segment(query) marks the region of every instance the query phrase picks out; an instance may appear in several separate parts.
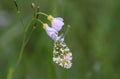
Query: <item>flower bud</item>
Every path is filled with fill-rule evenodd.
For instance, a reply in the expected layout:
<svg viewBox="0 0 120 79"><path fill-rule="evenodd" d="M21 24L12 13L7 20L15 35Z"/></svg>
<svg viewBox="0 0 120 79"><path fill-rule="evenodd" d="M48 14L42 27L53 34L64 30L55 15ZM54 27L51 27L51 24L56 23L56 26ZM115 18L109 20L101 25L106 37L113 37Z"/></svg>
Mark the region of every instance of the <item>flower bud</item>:
<svg viewBox="0 0 120 79"><path fill-rule="evenodd" d="M34 9L36 6L34 2L32 2L31 5L32 8Z"/></svg>
<svg viewBox="0 0 120 79"><path fill-rule="evenodd" d="M47 18L48 20L52 22L54 18L53 16L49 15Z"/></svg>

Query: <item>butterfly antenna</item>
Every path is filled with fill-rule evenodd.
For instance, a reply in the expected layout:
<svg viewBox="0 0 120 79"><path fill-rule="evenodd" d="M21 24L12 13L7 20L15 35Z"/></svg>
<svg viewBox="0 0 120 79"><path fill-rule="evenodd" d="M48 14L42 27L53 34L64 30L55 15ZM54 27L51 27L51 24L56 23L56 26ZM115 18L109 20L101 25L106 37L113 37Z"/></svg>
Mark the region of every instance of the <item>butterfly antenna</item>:
<svg viewBox="0 0 120 79"><path fill-rule="evenodd" d="M67 25L67 27L64 32L64 33L61 34L61 38L65 38L65 37L69 30L71 26L69 25Z"/></svg>
<svg viewBox="0 0 120 79"><path fill-rule="evenodd" d="M60 38L63 42L66 35L69 30L69 28L72 26L68 25L67 26L67 27L64 32L65 33L63 33L59 36L59 40Z"/></svg>

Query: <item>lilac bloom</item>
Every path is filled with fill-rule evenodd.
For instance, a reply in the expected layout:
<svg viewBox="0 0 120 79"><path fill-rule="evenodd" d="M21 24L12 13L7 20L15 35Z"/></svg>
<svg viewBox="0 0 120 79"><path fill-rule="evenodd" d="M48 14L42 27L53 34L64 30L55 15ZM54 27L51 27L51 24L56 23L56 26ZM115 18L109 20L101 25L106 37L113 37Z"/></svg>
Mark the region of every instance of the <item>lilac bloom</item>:
<svg viewBox="0 0 120 79"><path fill-rule="evenodd" d="M59 17L55 18L52 20L52 26L55 30L60 31L61 30L63 25L64 25L63 19Z"/></svg>
<svg viewBox="0 0 120 79"><path fill-rule="evenodd" d="M49 36L54 40L57 38L58 34L58 32L54 29L50 27L46 24L43 24L43 27L46 31L48 35Z"/></svg>
<svg viewBox="0 0 120 79"><path fill-rule="evenodd" d="M63 18L59 17L55 18L50 15L48 17L49 22L50 20L51 22L52 28L53 28L58 31L60 31L61 30L63 25L64 25Z"/></svg>

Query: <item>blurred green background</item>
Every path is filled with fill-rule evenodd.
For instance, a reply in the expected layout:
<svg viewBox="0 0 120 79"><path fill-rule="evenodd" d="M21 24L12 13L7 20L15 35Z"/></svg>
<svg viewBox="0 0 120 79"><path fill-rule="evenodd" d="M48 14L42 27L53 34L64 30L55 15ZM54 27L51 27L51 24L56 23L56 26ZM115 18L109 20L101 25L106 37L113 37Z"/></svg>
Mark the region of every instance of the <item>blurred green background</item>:
<svg viewBox="0 0 120 79"><path fill-rule="evenodd" d="M33 15L34 11L31 7L31 3L35 1L35 4L40 6L40 11L50 14L54 16L59 16L64 18L65 26L64 26L62 31L64 31L67 25L71 25L71 27L69 31L66 36L65 41L71 50L73 54L73 65L71 69L65 69L55 64L52 60L52 56L53 46L54 42L48 37L45 31L42 27L40 23L37 23L37 26L33 33L27 34L31 36L26 46L23 54L22 59L14 74L13 75L13 79L120 79L120 0L17 0L25 26L27 24ZM19 53L20 50L23 37L24 29L20 21L20 17L17 13L16 8L13 2L13 0L1 0L0 3L0 79L6 79L7 77L8 71L10 67L14 67L16 63ZM42 21L46 22L45 20ZM32 23L31 28L33 25ZM41 18L43 18L42 15Z"/></svg>

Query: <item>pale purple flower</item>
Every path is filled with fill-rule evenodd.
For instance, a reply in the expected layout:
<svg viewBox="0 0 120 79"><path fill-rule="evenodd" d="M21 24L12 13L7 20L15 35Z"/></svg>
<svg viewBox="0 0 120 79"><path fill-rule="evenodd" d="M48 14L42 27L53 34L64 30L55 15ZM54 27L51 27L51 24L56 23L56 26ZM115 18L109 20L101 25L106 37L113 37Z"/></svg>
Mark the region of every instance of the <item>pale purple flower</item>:
<svg viewBox="0 0 120 79"><path fill-rule="evenodd" d="M59 17L55 18L50 15L48 17L49 22L50 20L51 22L52 28L53 28L58 31L60 31L61 30L63 25L64 25L63 18Z"/></svg>
<svg viewBox="0 0 120 79"><path fill-rule="evenodd" d="M60 31L61 30L63 25L64 25L63 19L59 17L55 18L52 20L52 26L55 30Z"/></svg>
<svg viewBox="0 0 120 79"><path fill-rule="evenodd" d="M49 36L54 40L57 38L58 34L58 32L54 29L50 27L46 24L43 24L43 27L46 31L48 35Z"/></svg>

